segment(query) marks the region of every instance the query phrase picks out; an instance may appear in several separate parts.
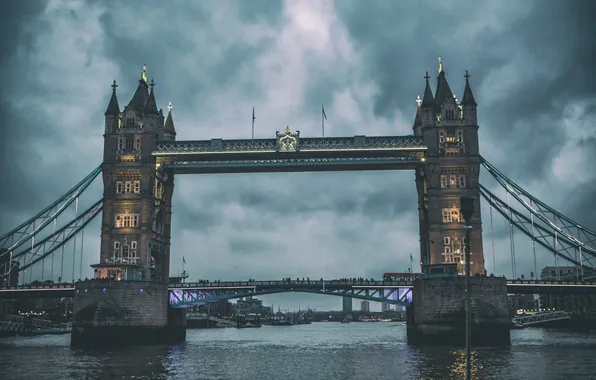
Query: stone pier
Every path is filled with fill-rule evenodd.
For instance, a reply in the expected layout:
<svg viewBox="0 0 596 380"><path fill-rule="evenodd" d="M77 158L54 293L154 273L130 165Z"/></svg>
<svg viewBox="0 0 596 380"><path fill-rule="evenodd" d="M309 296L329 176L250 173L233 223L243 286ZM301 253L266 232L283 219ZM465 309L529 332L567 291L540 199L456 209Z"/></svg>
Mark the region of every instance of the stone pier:
<svg viewBox="0 0 596 380"><path fill-rule="evenodd" d="M185 316L185 309L173 309L169 307L168 284L164 283L145 281L126 281L92 280L76 283L73 314L73 325L71 339L71 345L75 347L85 347L160 344L171 344L185 341L186 336Z"/></svg>
<svg viewBox="0 0 596 380"><path fill-rule="evenodd" d="M458 346L465 345L465 277L426 278L416 279L413 290L413 302L407 309L407 335L409 343L418 344L449 345ZM478 277L471 277L471 286L472 346L505 346L510 344L510 322L508 302L506 287L506 280L502 278Z"/></svg>

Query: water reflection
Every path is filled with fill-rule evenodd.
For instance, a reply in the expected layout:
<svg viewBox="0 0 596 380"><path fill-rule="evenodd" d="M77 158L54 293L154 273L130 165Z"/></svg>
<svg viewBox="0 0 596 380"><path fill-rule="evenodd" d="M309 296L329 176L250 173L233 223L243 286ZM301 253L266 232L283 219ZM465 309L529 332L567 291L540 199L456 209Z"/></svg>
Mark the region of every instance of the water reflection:
<svg viewBox="0 0 596 380"><path fill-rule="evenodd" d="M172 358L180 357L177 353L179 347L157 346L150 347L139 347L117 348L110 350L72 350L69 368L69 378L91 380L118 379L168 379L167 369L172 362Z"/></svg>
<svg viewBox="0 0 596 380"><path fill-rule="evenodd" d="M0 372L5 379L74 379L78 380L157 379L277 379L374 380L395 379L463 379L465 371L465 350L440 347L407 345L405 338L405 327L387 323L369 324L346 324L321 323L286 328L264 327L260 329L189 330L187 343L175 346L130 347L107 350L83 350L70 348L68 336L54 336L0 339ZM596 370L592 355L596 350L596 336L528 329L513 332L511 348L481 349L472 351L473 379L572 379L574 374L577 378L588 379Z"/></svg>

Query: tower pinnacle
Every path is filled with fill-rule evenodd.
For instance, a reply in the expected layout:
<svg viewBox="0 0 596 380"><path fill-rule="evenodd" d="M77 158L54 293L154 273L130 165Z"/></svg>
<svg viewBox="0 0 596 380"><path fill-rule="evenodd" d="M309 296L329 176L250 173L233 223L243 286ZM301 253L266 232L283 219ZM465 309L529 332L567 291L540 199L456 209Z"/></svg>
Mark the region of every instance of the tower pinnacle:
<svg viewBox="0 0 596 380"><path fill-rule="evenodd" d="M443 72L443 64L441 55L439 55L438 60L439 64L438 73L441 74L439 73Z"/></svg>
<svg viewBox="0 0 596 380"><path fill-rule="evenodd" d="M147 82L147 76L146 74L147 66L145 63L143 66L143 70L141 74L141 78L146 84Z"/></svg>
<svg viewBox="0 0 596 380"><path fill-rule="evenodd" d="M105 115L116 115L120 113L120 111L116 93L116 88L119 86L116 84L116 80L114 80L112 85L110 86L114 89L113 90L108 106L106 110Z"/></svg>
<svg viewBox="0 0 596 380"><path fill-rule="evenodd" d="M428 71L426 71L425 79L426 81L424 94L422 100L422 106L433 106L434 104L434 97L432 91L430 87L430 83L429 81L430 77L428 73Z"/></svg>
<svg viewBox="0 0 596 380"><path fill-rule="evenodd" d="M466 69L464 77L466 80L465 88L464 93L462 99L462 105L467 105L476 106L477 104L476 102L470 86L469 81L470 76L468 71Z"/></svg>

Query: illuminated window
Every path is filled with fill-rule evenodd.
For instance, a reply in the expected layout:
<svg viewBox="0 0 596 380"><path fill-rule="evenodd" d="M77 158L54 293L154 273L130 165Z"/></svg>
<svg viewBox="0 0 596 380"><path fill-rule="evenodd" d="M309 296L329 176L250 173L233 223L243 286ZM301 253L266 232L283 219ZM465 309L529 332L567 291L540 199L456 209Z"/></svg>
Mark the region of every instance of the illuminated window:
<svg viewBox="0 0 596 380"><path fill-rule="evenodd" d="M441 175L441 188L465 188L466 186L466 175L462 174L458 175Z"/></svg>
<svg viewBox="0 0 596 380"><path fill-rule="evenodd" d="M451 243L450 237L444 237L443 240L444 240L444 244L445 246L449 246Z"/></svg>
<svg viewBox="0 0 596 380"><path fill-rule="evenodd" d="M444 143L445 141L445 134L443 130L439 131L439 141L440 143Z"/></svg>
<svg viewBox="0 0 596 380"><path fill-rule="evenodd" d="M117 214L115 218L115 227L118 228L137 228L138 226L138 214Z"/></svg>
<svg viewBox="0 0 596 380"><path fill-rule="evenodd" d="M463 131L459 130L457 132L457 142L463 143L464 140L463 135Z"/></svg>
<svg viewBox="0 0 596 380"><path fill-rule="evenodd" d="M455 208L446 208L442 210L442 215L443 223L457 223L461 222L461 217L459 209Z"/></svg>
<svg viewBox="0 0 596 380"><path fill-rule="evenodd" d="M138 135L135 139L135 148L138 152L141 148L141 137L139 136Z"/></svg>
<svg viewBox="0 0 596 380"><path fill-rule="evenodd" d="M141 181L138 180L134 181L117 181L116 184L116 193L119 194L126 194L133 193L133 192L137 194L140 193L140 182Z"/></svg>
<svg viewBox="0 0 596 380"><path fill-rule="evenodd" d="M119 241L114 241L113 246L115 250L116 250L120 249L120 245Z"/></svg>
<svg viewBox="0 0 596 380"><path fill-rule="evenodd" d="M448 143L452 143L455 142L455 135L454 131L448 131L446 140Z"/></svg>

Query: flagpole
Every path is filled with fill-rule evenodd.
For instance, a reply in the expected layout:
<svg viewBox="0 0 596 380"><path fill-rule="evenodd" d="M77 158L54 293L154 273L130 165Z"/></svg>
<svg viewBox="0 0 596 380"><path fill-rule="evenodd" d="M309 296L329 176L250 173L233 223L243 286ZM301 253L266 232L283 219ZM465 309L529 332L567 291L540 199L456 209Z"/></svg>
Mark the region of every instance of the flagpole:
<svg viewBox="0 0 596 380"><path fill-rule="evenodd" d="M325 114L324 109L324 105L322 105L322 112L321 116L322 124L322 135L323 141L325 137L324 128L324 120Z"/></svg>
<svg viewBox="0 0 596 380"><path fill-rule="evenodd" d="M253 106L252 122L252 139L254 142L254 130L255 114L255 109Z"/></svg>

